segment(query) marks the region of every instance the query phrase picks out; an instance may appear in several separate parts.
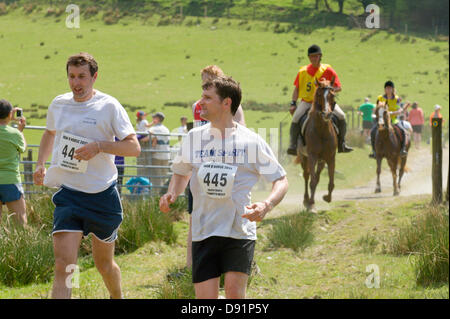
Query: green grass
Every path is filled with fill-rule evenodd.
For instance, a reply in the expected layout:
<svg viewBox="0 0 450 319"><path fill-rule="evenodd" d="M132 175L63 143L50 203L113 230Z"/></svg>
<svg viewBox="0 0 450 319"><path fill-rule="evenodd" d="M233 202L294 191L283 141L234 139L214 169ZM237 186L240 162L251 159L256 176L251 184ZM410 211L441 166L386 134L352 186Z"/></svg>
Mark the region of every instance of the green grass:
<svg viewBox="0 0 450 319"><path fill-rule="evenodd" d="M269 235L269 241L274 248L284 247L289 248L296 252L304 250L309 245L313 242L313 226L315 215L305 211L297 214L286 216L275 223Z"/></svg>
<svg viewBox="0 0 450 319"><path fill-rule="evenodd" d="M436 298L448 298L449 294L448 285L424 287L417 285L414 266L408 256L396 256L380 253L377 249L373 252L364 252L355 242L364 234L371 234L380 240L393 233L411 218L420 215L424 206L431 200L430 196L416 196L348 203L344 202L334 203L329 211L318 213L313 230L314 241L299 254L288 248L267 249L270 244L269 236L272 230L272 225L297 211L294 206L280 212L277 207L259 227L255 256L255 260L260 270L259 274L254 276L247 294L249 298L367 298L371 299ZM188 225L186 218L173 224L179 235L175 245L168 245L163 242L149 242L132 253L119 255L115 258L122 271L122 283L125 298L157 298L161 296L161 287L168 284L167 275L181 269L185 262L187 229ZM73 297L78 298L110 298L101 278L95 268L89 268L81 272L80 287L73 290ZM45 283L12 288L0 285L0 298L49 298L52 283ZM365 286L366 268L370 264L379 265L381 282L380 289L370 289ZM193 288L188 286L186 277L184 283L178 282L177 296ZM169 287L165 296L170 297L173 290Z"/></svg>

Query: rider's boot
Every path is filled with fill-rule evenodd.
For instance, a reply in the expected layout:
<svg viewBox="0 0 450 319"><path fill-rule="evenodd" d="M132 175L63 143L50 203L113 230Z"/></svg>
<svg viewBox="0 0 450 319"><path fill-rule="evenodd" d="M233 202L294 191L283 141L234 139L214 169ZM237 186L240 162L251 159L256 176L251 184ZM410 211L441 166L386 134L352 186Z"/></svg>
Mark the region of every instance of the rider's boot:
<svg viewBox="0 0 450 319"><path fill-rule="evenodd" d="M338 152L341 153L347 153L353 151L353 148L350 147L346 145L345 139L346 131L346 121L344 120L339 119L338 122L338 127L339 131L338 138Z"/></svg>
<svg viewBox="0 0 450 319"><path fill-rule="evenodd" d="M296 156L297 154L297 145L298 137L300 134L301 128L299 124L300 123L296 123L292 122L291 124L290 131L290 144L288 149L287 152L289 155L293 155Z"/></svg>

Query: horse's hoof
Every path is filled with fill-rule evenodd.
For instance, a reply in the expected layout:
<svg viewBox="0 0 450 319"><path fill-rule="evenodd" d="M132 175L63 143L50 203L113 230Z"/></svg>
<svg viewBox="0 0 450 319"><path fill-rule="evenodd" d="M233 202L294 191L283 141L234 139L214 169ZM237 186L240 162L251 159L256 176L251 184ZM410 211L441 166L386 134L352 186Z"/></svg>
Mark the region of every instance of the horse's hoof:
<svg viewBox="0 0 450 319"><path fill-rule="evenodd" d="M400 192L399 191L395 191L393 195L395 196L399 196Z"/></svg>
<svg viewBox="0 0 450 319"><path fill-rule="evenodd" d="M324 195L323 198L324 201L328 203L330 203L332 201L331 196L327 195Z"/></svg>
<svg viewBox="0 0 450 319"><path fill-rule="evenodd" d="M381 193L381 188L376 188L375 193Z"/></svg>

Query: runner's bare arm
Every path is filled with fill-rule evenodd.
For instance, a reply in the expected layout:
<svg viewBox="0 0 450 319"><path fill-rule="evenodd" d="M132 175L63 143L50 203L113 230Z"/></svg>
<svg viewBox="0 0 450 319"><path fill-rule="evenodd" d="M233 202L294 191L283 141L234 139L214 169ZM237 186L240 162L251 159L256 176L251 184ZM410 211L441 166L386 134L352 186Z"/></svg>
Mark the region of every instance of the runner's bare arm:
<svg viewBox="0 0 450 319"><path fill-rule="evenodd" d="M246 218L251 221L255 221L259 222L262 221L266 214L274 207L279 204L284 197L287 192L288 188L288 181L286 176L276 179L272 184L272 189L271 193L267 199L263 202L257 202L247 206L248 209L252 209L253 211L246 214L242 215L243 218Z"/></svg>
<svg viewBox="0 0 450 319"><path fill-rule="evenodd" d="M43 181L46 173L45 163L51 154L53 147L55 136L56 131L45 130L41 139L39 150L38 158L35 171L33 174L33 178L34 184L39 185L43 185Z"/></svg>
<svg viewBox="0 0 450 319"><path fill-rule="evenodd" d="M163 195L160 199L160 210L165 213L169 213L170 209L169 205L175 202L176 198L184 191L190 179L191 174L185 176L177 174L173 174L168 189L167 193Z"/></svg>
<svg viewBox="0 0 450 319"><path fill-rule="evenodd" d="M140 145L137 139L135 134L131 134L120 141L113 142L105 141L97 141L89 143L82 147L75 150L75 154L74 158L81 160L89 160L95 156L99 153L102 152L114 155L129 157L138 157L141 151Z"/></svg>

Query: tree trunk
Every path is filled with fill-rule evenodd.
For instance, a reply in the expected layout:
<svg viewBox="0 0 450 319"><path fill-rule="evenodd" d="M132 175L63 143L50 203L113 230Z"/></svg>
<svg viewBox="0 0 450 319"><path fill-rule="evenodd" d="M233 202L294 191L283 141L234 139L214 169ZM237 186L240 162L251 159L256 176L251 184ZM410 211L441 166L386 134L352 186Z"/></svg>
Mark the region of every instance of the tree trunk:
<svg viewBox="0 0 450 319"><path fill-rule="evenodd" d="M332 12L332 11L328 3L328 0L324 0L325 5L328 11L331 12Z"/></svg>
<svg viewBox="0 0 450 319"><path fill-rule="evenodd" d="M339 2L338 0L339 8L339 13L341 14L343 13L344 1L345 0L340 0Z"/></svg>

